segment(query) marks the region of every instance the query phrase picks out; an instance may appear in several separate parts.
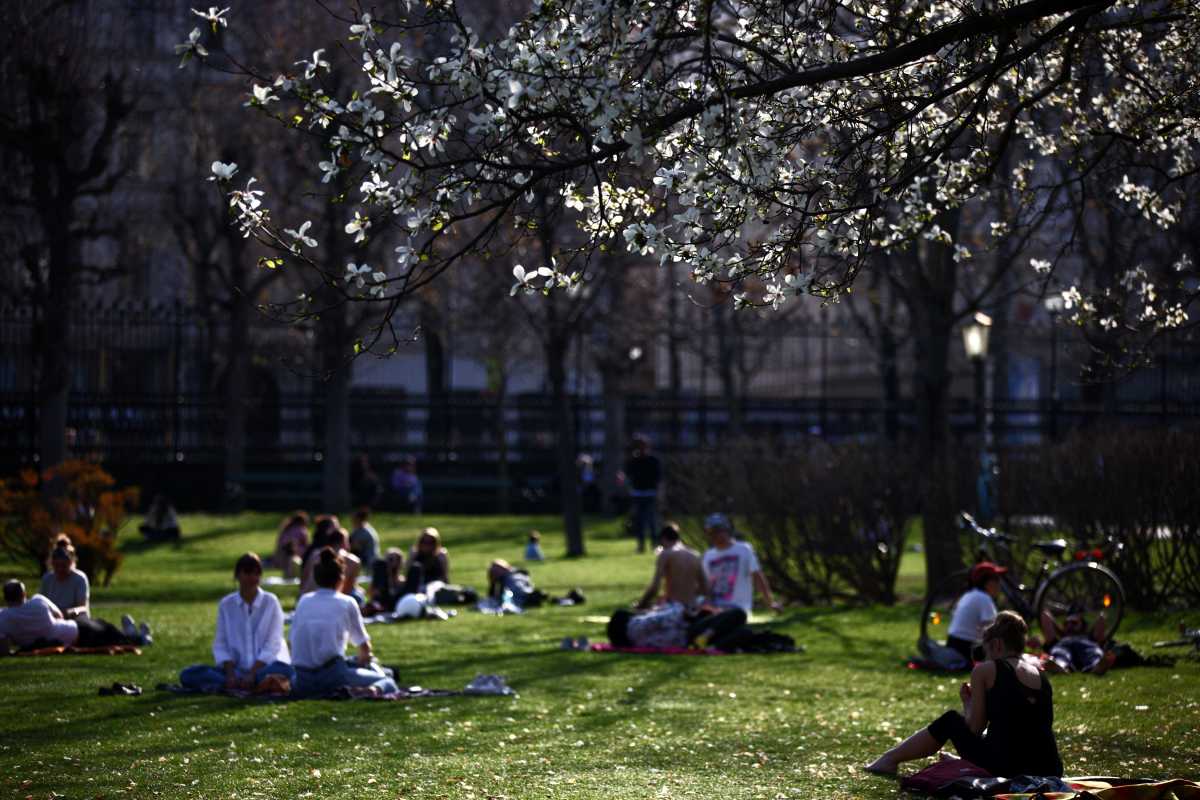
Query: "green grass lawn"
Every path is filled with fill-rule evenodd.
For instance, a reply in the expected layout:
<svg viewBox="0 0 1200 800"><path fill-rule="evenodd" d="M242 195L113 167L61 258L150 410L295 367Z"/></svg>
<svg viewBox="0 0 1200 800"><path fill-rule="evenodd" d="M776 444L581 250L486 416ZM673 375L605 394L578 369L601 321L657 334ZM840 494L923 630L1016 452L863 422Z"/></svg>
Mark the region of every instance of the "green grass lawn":
<svg viewBox="0 0 1200 800"><path fill-rule="evenodd" d="M803 655L703 657L637 657L560 651L564 635L603 639L604 627L592 619L636 598L652 566L608 520L589 524L588 558L564 560L554 518L381 516L376 522L385 545L409 545L421 523L439 526L451 554L453 580L483 588L484 567L493 556L519 561L528 528L540 528L549 560L530 569L539 586L555 594L579 585L589 598L586 606L538 609L522 617L492 618L466 611L448 622L415 622L369 628L382 661L398 667L400 684L458 689L479 673L505 674L519 698L456 697L397 703L314 701L279 703L173 695L152 688L175 679L181 666L208 661L217 598L232 590L231 564L243 550L271 551L278 515L248 513L233 517L187 516L183 544L145 549L130 541L125 564L110 587L93 590L94 615L116 622L124 612L154 624L156 643L140 657L70 657L1 659L0 797L84 797L691 798L895 797L897 784L859 772L859 765L956 703L959 679L906 670L901 664L914 651L918 606L796 608L770 621L808 647ZM1068 773L1200 778L1200 663L1181 659L1176 667L1055 678L1057 735ZM1127 617L1120 633L1139 648L1171 635L1179 621L1198 622L1199 613L1165 612ZM98 697L97 687L117 681L134 681L147 689L143 697ZM920 586L920 556L910 555L901 574L904 586ZM294 586L278 592L286 608L295 603Z"/></svg>

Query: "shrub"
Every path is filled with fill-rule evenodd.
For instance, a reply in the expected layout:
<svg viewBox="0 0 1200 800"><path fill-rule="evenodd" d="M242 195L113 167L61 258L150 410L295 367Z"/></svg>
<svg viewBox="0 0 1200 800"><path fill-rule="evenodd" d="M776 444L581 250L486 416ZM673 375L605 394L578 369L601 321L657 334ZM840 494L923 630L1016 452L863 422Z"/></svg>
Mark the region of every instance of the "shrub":
<svg viewBox="0 0 1200 800"><path fill-rule="evenodd" d="M764 571L776 591L792 600L807 603L847 599L863 602L895 602L895 584L909 519L915 511L918 497L917 472L910 456L895 449L849 445L834 448L817 441L802 452L776 450L764 445L744 444L686 456L671 465L671 510L695 519L694 531L705 512L719 510L733 513L739 536L754 545Z"/></svg>
<svg viewBox="0 0 1200 800"><path fill-rule="evenodd" d="M1035 535L1063 535L1085 550L1100 546L1110 537L1122 545L1108 563L1122 578L1129 606L1148 610L1172 603L1200 603L1200 436L1194 433L1126 430L1106 432L1104 436L1079 434L1060 444L1031 450L1010 461L1001 474L1002 508L1015 519L1011 527L1025 538Z"/></svg>
<svg viewBox="0 0 1200 800"><path fill-rule="evenodd" d="M25 562L39 574L44 570L54 540L61 532L70 537L76 549L78 566L92 581L103 572L103 584L107 585L118 568L122 558L116 547L117 534L127 521L129 511L138 502L139 490L135 487L114 490L115 480L97 464L80 460L70 460L41 472L31 469L22 470L15 478L0 480L0 550L12 560Z"/></svg>

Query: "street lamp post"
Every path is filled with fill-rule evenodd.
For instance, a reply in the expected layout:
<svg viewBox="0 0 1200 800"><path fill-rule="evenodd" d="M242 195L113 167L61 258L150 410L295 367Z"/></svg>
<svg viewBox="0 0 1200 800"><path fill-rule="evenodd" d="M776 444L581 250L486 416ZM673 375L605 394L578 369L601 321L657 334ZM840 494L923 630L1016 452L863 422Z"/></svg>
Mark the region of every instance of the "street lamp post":
<svg viewBox="0 0 1200 800"><path fill-rule="evenodd" d="M962 331L964 349L968 358L973 363L976 404L976 414L980 446L979 465L980 469L977 481L977 510L979 518L986 523L994 514L993 492L994 462L991 428L989 421L991 401L991 382L987 380L985 364L988 355L989 335L992 318L981 312L976 312L972 320Z"/></svg>

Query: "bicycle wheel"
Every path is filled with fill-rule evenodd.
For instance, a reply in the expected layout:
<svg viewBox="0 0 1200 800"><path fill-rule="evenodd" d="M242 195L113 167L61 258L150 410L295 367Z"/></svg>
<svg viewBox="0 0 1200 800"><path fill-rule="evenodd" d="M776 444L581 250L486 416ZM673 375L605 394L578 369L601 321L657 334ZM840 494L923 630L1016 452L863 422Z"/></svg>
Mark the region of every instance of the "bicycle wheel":
<svg viewBox="0 0 1200 800"><path fill-rule="evenodd" d="M958 600L967 589L969 570L962 570L953 574L939 584L936 589L928 593L923 607L918 644L919 649L924 641L931 640L940 643L945 642L952 617L954 607Z"/></svg>
<svg viewBox="0 0 1200 800"><path fill-rule="evenodd" d="M1078 562L1064 566L1053 572L1037 592L1034 607L1039 620L1043 611L1048 611L1059 621L1069 613L1082 613L1090 626L1103 612L1106 622L1106 635L1110 640L1117 630L1122 619L1125 605L1125 594L1119 578L1108 568L1094 562Z"/></svg>

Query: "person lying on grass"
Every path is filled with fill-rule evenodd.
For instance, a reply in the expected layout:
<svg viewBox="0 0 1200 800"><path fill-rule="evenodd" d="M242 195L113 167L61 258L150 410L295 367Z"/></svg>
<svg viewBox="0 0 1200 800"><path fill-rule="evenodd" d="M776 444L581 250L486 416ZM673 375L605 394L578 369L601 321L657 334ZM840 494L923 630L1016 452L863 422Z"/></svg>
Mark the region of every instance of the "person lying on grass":
<svg viewBox="0 0 1200 800"><path fill-rule="evenodd" d="M1023 618L1011 611L1002 611L983 633L983 647L987 660L974 666L969 683L962 684L960 690L963 712L948 711L927 727L918 731L865 767L868 772L892 776L900 763L933 755L951 740L959 756L996 776L1010 777L1021 775L1062 777L1063 767L1053 731L1053 695L1050 683L1031 659L1022 658L1028 630Z"/></svg>
<svg viewBox="0 0 1200 800"><path fill-rule="evenodd" d="M681 603L669 602L650 611L636 614L624 608L612 613L607 628L607 635L614 647L658 648L682 648L694 645L698 647L730 651L735 650L737 642L743 639L746 633L746 613L739 608L724 609L704 608L692 615Z"/></svg>
<svg viewBox="0 0 1200 800"><path fill-rule="evenodd" d="M13 579L4 583L3 594L6 607L0 610L0 655L8 654L12 646L23 648L42 646L74 646L86 648L120 645L147 645L152 643L150 626L144 622L138 627L132 618L125 614L122 619L122 630L101 619L79 617L73 620L65 619L61 610L50 600L38 593L27 599L25 586L21 581Z"/></svg>
<svg viewBox="0 0 1200 800"><path fill-rule="evenodd" d="M1116 662L1116 654L1110 650L1106 652L1107 628L1105 616L1101 613L1094 624L1089 628L1083 615L1074 611L1068 614L1061 626L1049 611L1043 611L1040 620L1040 625L1044 638L1043 645L1050 658L1044 662L1045 670L1056 673L1065 673L1074 671L1087 672L1097 675L1103 675Z"/></svg>
<svg viewBox="0 0 1200 800"><path fill-rule="evenodd" d="M216 628L212 650L215 666L199 664L187 667L180 674L180 684L186 688L207 691L231 690L262 691L269 689L287 693L295 680L295 673L283 632L283 613L278 597L259 588L264 567L256 553L246 553L235 563L234 576L239 589L225 596L218 605Z"/></svg>
<svg viewBox="0 0 1200 800"><path fill-rule="evenodd" d="M296 606L291 627L291 647L296 676L293 694L300 697L318 697L327 695L343 687L371 687L380 693L393 693L398 690L390 674L373 662L371 640L365 629L359 607L353 598L338 591L345 579L345 563L343 557L330 546L319 551L313 571L317 589L301 597ZM356 658L345 658L345 649L348 642L358 647Z"/></svg>

